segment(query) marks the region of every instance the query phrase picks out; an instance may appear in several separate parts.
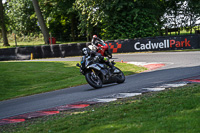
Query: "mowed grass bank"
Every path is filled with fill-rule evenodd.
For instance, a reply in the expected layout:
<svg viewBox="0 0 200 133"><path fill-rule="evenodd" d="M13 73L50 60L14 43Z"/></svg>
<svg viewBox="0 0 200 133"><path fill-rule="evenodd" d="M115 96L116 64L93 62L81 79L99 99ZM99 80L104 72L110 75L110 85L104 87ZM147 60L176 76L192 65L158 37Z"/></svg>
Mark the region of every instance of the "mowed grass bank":
<svg viewBox="0 0 200 133"><path fill-rule="evenodd" d="M19 97L35 94L51 91L75 86L85 84L87 83L84 76L80 74L79 68L75 67L76 63L79 63L74 61L70 62L27 62L23 61L25 62L0 62L0 96L0 101L3 100ZM141 72L147 69L145 69L145 68L123 63L117 63L116 66L120 68L125 74L126 75L128 75Z"/></svg>
<svg viewBox="0 0 200 133"><path fill-rule="evenodd" d="M17 133L36 133L40 132L73 133L108 133L112 132L121 133L167 133L200 133L200 127L199 125L200 121L200 84L195 84L184 87L176 89L169 89L161 92L151 93L144 94L144 95L126 99L119 100L115 102L104 104L101 106L96 107L96 106L89 107L86 111L78 113L71 113L70 115L64 112L59 115L55 115L49 118L49 117L38 119L34 121L31 120L24 123L20 123L16 125L9 125L2 127L2 131L9 131Z"/></svg>

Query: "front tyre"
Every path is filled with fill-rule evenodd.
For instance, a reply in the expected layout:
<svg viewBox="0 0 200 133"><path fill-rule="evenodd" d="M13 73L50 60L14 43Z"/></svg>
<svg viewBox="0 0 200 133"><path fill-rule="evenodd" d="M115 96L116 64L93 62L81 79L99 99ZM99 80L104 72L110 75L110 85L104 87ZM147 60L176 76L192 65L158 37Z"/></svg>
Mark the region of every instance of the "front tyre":
<svg viewBox="0 0 200 133"><path fill-rule="evenodd" d="M115 82L119 83L123 83L125 80L125 75L124 74L120 69L116 68L117 69L120 71L116 76L117 81Z"/></svg>
<svg viewBox="0 0 200 133"><path fill-rule="evenodd" d="M92 87L97 88L101 88L102 86L102 82L99 76L94 74L92 71L90 71L86 73L85 76L86 80Z"/></svg>

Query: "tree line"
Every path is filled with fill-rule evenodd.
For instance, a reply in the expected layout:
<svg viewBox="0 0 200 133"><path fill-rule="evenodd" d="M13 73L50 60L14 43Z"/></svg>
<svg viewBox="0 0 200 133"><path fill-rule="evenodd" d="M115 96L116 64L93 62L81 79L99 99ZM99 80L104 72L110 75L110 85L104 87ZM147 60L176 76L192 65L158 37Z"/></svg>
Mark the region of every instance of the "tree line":
<svg viewBox="0 0 200 133"><path fill-rule="evenodd" d="M86 37L88 42L92 35L96 34L104 39L122 39L143 37L156 36L162 36L164 32L163 28L191 28L196 26L197 22L200 18L200 0L8 0L4 3L0 0L0 20L2 35L4 41L4 45L10 45L6 39L6 33L14 33L19 35L36 35L42 32L46 43L48 43L49 33L52 33L56 37L62 37L62 35L68 36L74 41L76 41L82 37Z"/></svg>

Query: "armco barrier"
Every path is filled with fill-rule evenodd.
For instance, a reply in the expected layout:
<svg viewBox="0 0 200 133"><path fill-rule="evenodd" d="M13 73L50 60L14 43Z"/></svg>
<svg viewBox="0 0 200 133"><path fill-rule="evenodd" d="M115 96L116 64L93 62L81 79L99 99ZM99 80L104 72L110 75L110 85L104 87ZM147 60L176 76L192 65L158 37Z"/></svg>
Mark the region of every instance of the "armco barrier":
<svg viewBox="0 0 200 133"><path fill-rule="evenodd" d="M110 48L113 53L133 52L150 51L170 50L179 49L195 49L200 48L200 35L188 35L182 36L178 35L180 36L173 36L155 37L151 37L139 39L134 39L116 40L112 40L106 41ZM91 44L92 43L86 43L69 44L49 45L38 46L28 47L21 47L4 49L0 49L0 61L5 60L15 60L30 59L31 53L33 54L33 58L46 58L57 57L76 56L81 55L81 49L85 47Z"/></svg>

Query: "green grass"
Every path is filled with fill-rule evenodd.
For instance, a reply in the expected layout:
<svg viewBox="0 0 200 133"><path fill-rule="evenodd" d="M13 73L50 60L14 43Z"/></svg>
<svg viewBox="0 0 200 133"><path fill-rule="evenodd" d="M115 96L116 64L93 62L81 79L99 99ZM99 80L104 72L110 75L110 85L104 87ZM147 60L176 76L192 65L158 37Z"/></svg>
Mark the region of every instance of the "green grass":
<svg viewBox="0 0 200 133"><path fill-rule="evenodd" d="M0 101L3 100L19 97L46 92L60 89L85 84L87 83L84 76L80 74L79 69L80 68L75 67L75 66L77 62L71 61L73 62L68 62L64 61L66 62L0 62L0 73L1 71L0 78ZM145 68L139 67L129 64L121 63L117 63L116 66L120 68L125 74L126 75L128 75L141 72L142 71L146 70Z"/></svg>
<svg viewBox="0 0 200 133"><path fill-rule="evenodd" d="M188 26L187 28L188 30L185 29L185 28L180 30L180 35L191 35L190 30L191 30ZM198 26L194 26L196 27L192 27L192 35L193 34L195 34L195 30L198 30L199 29ZM178 32L171 32L171 35L178 35ZM168 35L170 35L170 32L168 32ZM164 32L165 32L165 31L164 30Z"/></svg>
<svg viewBox="0 0 200 133"><path fill-rule="evenodd" d="M35 121L28 121L25 123L20 123L15 127L9 126L5 127L4 131L9 130L14 132L25 133L51 132L68 133L108 133L112 132L121 133L164 133L200 133L200 127L199 125L200 121L200 84L194 84L182 88L166 90L161 92L153 93L149 93L139 96L132 98L120 100L101 106L97 107L89 107L87 111L81 113L68 115L64 112L59 115L55 115L50 118L42 118Z"/></svg>

